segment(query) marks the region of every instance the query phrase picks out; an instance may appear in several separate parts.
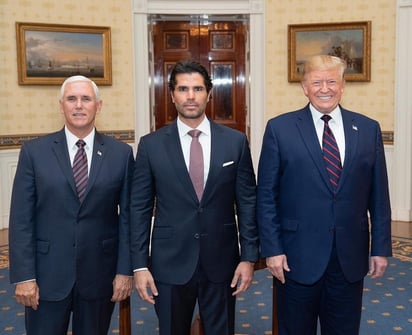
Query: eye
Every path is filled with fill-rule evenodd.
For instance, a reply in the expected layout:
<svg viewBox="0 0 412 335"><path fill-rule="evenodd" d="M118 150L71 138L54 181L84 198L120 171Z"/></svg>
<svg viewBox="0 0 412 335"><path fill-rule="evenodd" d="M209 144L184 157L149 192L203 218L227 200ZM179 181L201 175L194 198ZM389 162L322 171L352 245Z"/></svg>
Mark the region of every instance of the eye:
<svg viewBox="0 0 412 335"><path fill-rule="evenodd" d="M93 99L89 96L84 96L81 98L82 102L88 103L86 102L91 102L92 100Z"/></svg>
<svg viewBox="0 0 412 335"><path fill-rule="evenodd" d="M184 86L179 86L178 88L177 86L177 91L180 92L187 92L188 91L188 87Z"/></svg>
<svg viewBox="0 0 412 335"><path fill-rule="evenodd" d="M73 103L71 102L76 102L77 98L76 100L76 97L72 96L68 96L66 99L66 101L70 102Z"/></svg>
<svg viewBox="0 0 412 335"><path fill-rule="evenodd" d="M194 86L194 91L197 92L202 92L205 88L201 86L196 86L195 88Z"/></svg>

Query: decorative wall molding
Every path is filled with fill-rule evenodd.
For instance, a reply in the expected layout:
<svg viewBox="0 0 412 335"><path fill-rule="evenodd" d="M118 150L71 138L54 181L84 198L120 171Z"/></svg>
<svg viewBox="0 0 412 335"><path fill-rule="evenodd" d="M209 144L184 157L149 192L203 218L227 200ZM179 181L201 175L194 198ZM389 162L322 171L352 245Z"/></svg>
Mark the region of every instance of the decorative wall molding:
<svg viewBox="0 0 412 335"><path fill-rule="evenodd" d="M405 7L412 6L412 0L398 0L398 6L401 7Z"/></svg>
<svg viewBox="0 0 412 335"><path fill-rule="evenodd" d="M158 14L160 13L165 14L175 13L184 14L223 14L227 13L232 14L236 13L241 14L250 14L263 13L264 9L264 0L214 0L200 1L202 0L188 2L187 0L177 0L173 1L173 6L170 6L170 0L133 0L133 9L135 14L145 14L149 13Z"/></svg>
<svg viewBox="0 0 412 335"><path fill-rule="evenodd" d="M45 135L46 134L27 134L23 135L8 135L0 136L0 150L7 149L18 148L25 142L32 139ZM135 140L134 134L135 134L134 130L110 130L108 131L99 131L102 133L115 138L121 141L129 143L133 143Z"/></svg>
<svg viewBox="0 0 412 335"><path fill-rule="evenodd" d="M0 136L0 150L18 148L25 142L32 139L45 135L45 134L23 134L21 135L8 135ZM121 130L119 131L100 131L102 133L115 138L119 140L128 143L132 143L139 139L135 137L135 130ZM388 131L383 131L382 133L383 139L385 144L393 144L394 140L394 132Z"/></svg>
<svg viewBox="0 0 412 335"><path fill-rule="evenodd" d="M384 144L389 145L393 145L394 143L394 132L392 131L382 131L382 136Z"/></svg>

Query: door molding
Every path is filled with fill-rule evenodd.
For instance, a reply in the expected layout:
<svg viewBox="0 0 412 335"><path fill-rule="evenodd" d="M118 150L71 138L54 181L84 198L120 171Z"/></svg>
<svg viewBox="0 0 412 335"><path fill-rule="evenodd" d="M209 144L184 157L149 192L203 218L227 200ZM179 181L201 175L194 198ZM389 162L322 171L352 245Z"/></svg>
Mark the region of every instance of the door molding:
<svg viewBox="0 0 412 335"><path fill-rule="evenodd" d="M211 15L228 14L244 14L249 15L250 35L249 48L250 52L249 59L249 88L250 100L248 120L250 129L250 146L255 168L257 167L265 121L265 77L264 73L265 57L265 39L261 36L265 36L264 25L265 21L264 12L264 0L198 0L190 3L184 0L173 1L173 8L168 0L133 0L133 42L135 99L135 139L136 145L141 136L151 131L150 122L150 101L150 86L152 85L149 68L151 60L149 59L148 14L183 14L187 15L194 14L207 14Z"/></svg>

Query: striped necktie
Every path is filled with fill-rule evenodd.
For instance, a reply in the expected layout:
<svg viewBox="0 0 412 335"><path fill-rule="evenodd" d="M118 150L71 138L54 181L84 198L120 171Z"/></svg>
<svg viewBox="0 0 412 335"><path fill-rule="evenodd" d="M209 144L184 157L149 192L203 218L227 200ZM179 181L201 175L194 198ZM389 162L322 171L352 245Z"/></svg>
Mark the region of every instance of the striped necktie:
<svg viewBox="0 0 412 335"><path fill-rule="evenodd" d="M342 168L341 160L339 150L334 136L330 128L328 123L331 118L329 115L324 115L320 118L324 121L324 127L322 143L322 147L324 163L329 176L329 179L334 191L336 191L337 185L338 187L339 179L341 174Z"/></svg>
<svg viewBox="0 0 412 335"><path fill-rule="evenodd" d="M84 148L86 144L83 140L79 139L76 143L78 149L74 158L73 165L73 172L77 191L80 202L82 202L84 197L88 179L88 169L87 156Z"/></svg>

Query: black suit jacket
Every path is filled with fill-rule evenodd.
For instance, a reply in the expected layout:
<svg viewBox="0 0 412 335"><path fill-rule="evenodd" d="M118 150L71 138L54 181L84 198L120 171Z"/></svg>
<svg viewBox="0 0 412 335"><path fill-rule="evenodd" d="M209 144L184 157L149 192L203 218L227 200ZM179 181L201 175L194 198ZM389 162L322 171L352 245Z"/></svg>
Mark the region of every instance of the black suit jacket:
<svg viewBox="0 0 412 335"><path fill-rule="evenodd" d="M135 269L149 266L155 279L164 283L179 285L188 282L200 261L209 280L219 282L231 279L235 268L240 260L256 261L258 257L258 243L255 216L255 178L248 143L244 134L224 126L211 122L211 155L210 168L202 199L199 203L185 164L178 133L176 120L173 124L141 138L136 159L131 201L131 236L132 264ZM152 234L151 229L152 217L154 206L156 206ZM151 262L149 265L149 245L151 249Z"/></svg>
<svg viewBox="0 0 412 335"><path fill-rule="evenodd" d="M130 186L133 167L133 153L130 146L96 132L89 178L83 203L79 203L70 162L64 130L27 142L22 146L14 182L11 204L9 235L10 257L10 280L14 283L36 278L40 289L40 299L54 301L67 297L75 282L83 297L90 299L111 296L113 291L112 282L116 273L130 275L131 271L129 248L129 208Z"/></svg>

